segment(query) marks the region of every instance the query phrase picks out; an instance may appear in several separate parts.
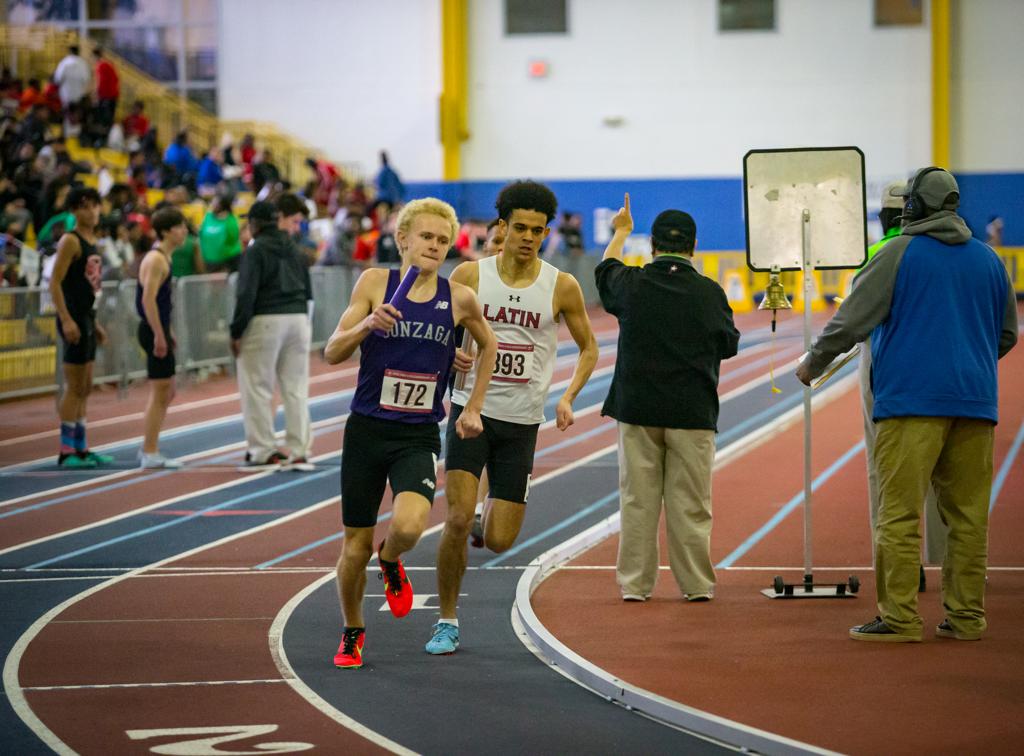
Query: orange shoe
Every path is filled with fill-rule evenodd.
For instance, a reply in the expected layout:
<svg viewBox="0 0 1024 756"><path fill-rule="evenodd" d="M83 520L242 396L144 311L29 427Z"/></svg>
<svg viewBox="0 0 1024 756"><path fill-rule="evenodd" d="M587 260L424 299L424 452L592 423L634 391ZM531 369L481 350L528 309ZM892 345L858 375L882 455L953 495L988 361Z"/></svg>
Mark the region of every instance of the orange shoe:
<svg viewBox="0 0 1024 756"><path fill-rule="evenodd" d="M385 582L385 593L388 605L393 615L398 618L403 617L410 611L413 603L413 589L400 560L393 562L387 562L380 557L384 542L383 540L378 548L378 559L382 571L377 576Z"/></svg>
<svg viewBox="0 0 1024 756"><path fill-rule="evenodd" d="M343 637L337 653L334 657L334 663L337 668L346 669L353 669L360 668L363 663L363 649L365 638L365 628L352 628L346 627L343 632Z"/></svg>

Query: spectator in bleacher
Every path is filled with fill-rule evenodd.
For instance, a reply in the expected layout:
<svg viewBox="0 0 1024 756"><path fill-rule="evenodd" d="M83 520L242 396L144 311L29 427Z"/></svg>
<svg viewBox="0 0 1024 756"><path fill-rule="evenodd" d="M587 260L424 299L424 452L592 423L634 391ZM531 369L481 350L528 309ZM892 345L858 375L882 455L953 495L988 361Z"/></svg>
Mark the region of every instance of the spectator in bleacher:
<svg viewBox="0 0 1024 756"><path fill-rule="evenodd" d="M300 252L290 236L301 222L306 207L296 196L285 193L276 203L257 202L250 208L249 221L255 239L241 258L234 316L230 327L231 349L237 360L239 385L247 445L246 466L251 469L277 468L286 464L297 471L314 469L308 461L311 442L308 396L311 330L308 310L312 297L310 274ZM273 423L273 397L276 382L284 404L287 456L276 447Z"/></svg>
<svg viewBox="0 0 1024 756"><path fill-rule="evenodd" d="M245 134L239 146L239 157L241 162L242 172L242 180L248 186L252 186L253 170L253 165L256 155L255 140L253 134Z"/></svg>
<svg viewBox="0 0 1024 756"><path fill-rule="evenodd" d="M390 166L387 152L382 150L380 154L381 166L375 178L375 184L377 191L377 198L393 205L403 202L405 198L406 189L397 172Z"/></svg>
<svg viewBox="0 0 1024 756"><path fill-rule="evenodd" d="M340 175L337 169L331 162L321 158L309 157L306 161L306 165L313 171L315 184L311 196L319 208L325 208L329 205L332 192Z"/></svg>
<svg viewBox="0 0 1024 756"><path fill-rule="evenodd" d="M30 144L37 150L41 149L45 143L49 126L48 117L44 106L34 106L22 120L18 128L19 137L23 144Z"/></svg>
<svg viewBox="0 0 1024 756"><path fill-rule="evenodd" d="M254 161L252 173L252 183L253 191L259 194L263 188L269 184L272 185L280 182L281 178L280 172L276 165L272 162L272 154L270 148L265 148L257 157Z"/></svg>
<svg viewBox="0 0 1024 756"><path fill-rule="evenodd" d="M62 109L62 105L59 92L59 87L52 75L47 81L46 85L43 89L43 99L48 111L49 118L51 123L59 123Z"/></svg>
<svg viewBox="0 0 1024 756"><path fill-rule="evenodd" d="M185 217L176 207L168 206L156 212L152 220L153 228L157 235L157 241L153 248L142 260L136 292L136 310L141 319L137 330L139 344L147 355L147 375L150 385L150 394L145 413L145 427L142 447L139 453L140 467L145 468L179 468L183 465L177 460L165 457L159 450L159 435L168 407L174 396L176 364L174 355L175 341L171 332L172 294L170 262L171 250L183 243L188 231Z"/></svg>
<svg viewBox="0 0 1024 756"><path fill-rule="evenodd" d="M104 52L101 47L96 47L93 52L96 59L95 73L97 105L100 121L105 126L104 135L108 132L113 124L120 92L119 76L113 64L103 56Z"/></svg>
<svg viewBox="0 0 1024 756"><path fill-rule="evenodd" d="M350 212L345 215L341 226L336 231L333 238L326 246L318 264L324 266L352 266L356 244L361 231L362 215Z"/></svg>
<svg viewBox="0 0 1024 756"><path fill-rule="evenodd" d="M150 130L150 122L144 112L144 102L140 100L133 103L130 113L124 118L123 125L126 138L130 143L133 139L140 142Z"/></svg>
<svg viewBox="0 0 1024 756"><path fill-rule="evenodd" d="M401 261L400 253L395 236L397 217L400 211L401 207L391 207L381 223L381 232L378 240L376 253L377 265L384 266L392 265Z"/></svg>
<svg viewBox="0 0 1024 756"><path fill-rule="evenodd" d="M45 100L43 96L40 84L39 79L35 78L30 78L27 85L22 91L19 100L19 112L24 113L38 105L45 106Z"/></svg>
<svg viewBox="0 0 1024 756"><path fill-rule="evenodd" d="M59 88L60 99L65 110L79 102L90 92L91 74L88 64L80 55L79 45L71 45L68 50L68 54L59 62L54 74L54 80Z"/></svg>
<svg viewBox="0 0 1024 756"><path fill-rule="evenodd" d="M199 195L203 197L209 197L214 194L218 186L225 178L221 167L222 159L220 151L216 149L211 149L205 154L198 167L196 183Z"/></svg>
<svg viewBox="0 0 1024 756"><path fill-rule="evenodd" d="M173 143L168 146L163 156L163 162L173 168L179 182L185 183L191 175L193 181L198 162L188 143L188 134L184 129L177 134Z"/></svg>
<svg viewBox="0 0 1024 756"><path fill-rule="evenodd" d="M238 220L232 212L233 195L225 193L215 195L210 210L203 219L198 235L201 254L208 272L219 272L224 271L233 272L237 270L242 249L240 241L240 230Z"/></svg>
<svg viewBox="0 0 1024 756"><path fill-rule="evenodd" d="M60 430L60 447L58 465L68 468L93 468L114 461L111 456L91 452L88 447L86 432L86 404L92 386L93 368L97 346L106 343L106 333L95 317L96 296L100 289L102 274L102 258L96 246L95 228L99 220L101 200L94 188L75 188L68 196L67 207L75 215L76 229L61 236L49 286L50 294L58 316L58 331L64 344L63 354L64 392L59 404Z"/></svg>

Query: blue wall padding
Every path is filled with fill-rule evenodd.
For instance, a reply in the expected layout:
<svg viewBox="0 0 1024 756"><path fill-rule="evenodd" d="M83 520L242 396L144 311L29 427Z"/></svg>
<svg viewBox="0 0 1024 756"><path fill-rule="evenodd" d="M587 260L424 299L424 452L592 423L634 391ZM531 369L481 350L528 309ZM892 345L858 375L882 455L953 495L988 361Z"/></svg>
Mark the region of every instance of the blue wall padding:
<svg viewBox="0 0 1024 756"><path fill-rule="evenodd" d="M706 179L609 179L544 181L552 188L559 200L559 210L582 213L586 248L594 250L593 210L599 207L619 208L625 191L630 192L636 233L648 233L655 217L662 209L675 208L690 212L697 224L698 248L706 250L745 250L742 184L741 178L710 178ZM961 190L961 213L976 236L985 239L985 226L992 215L1001 215L1005 224L1003 244L1009 246L1024 246L1024 173L1001 174L956 174ZM453 182L412 182L408 184L409 197L435 196L452 203L461 219L488 220L495 216L494 201L505 181L457 181Z"/></svg>

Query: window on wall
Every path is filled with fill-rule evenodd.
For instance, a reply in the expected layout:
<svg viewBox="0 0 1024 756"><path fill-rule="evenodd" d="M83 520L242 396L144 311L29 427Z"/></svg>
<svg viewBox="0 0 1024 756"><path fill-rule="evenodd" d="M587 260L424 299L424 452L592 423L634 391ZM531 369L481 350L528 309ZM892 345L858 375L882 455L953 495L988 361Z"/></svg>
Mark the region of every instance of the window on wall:
<svg viewBox="0 0 1024 756"><path fill-rule="evenodd" d="M775 7L774 0L718 0L718 26L720 31L775 30Z"/></svg>
<svg viewBox="0 0 1024 756"><path fill-rule="evenodd" d="M923 0L874 0L874 22L877 26L923 25Z"/></svg>
<svg viewBox="0 0 1024 756"><path fill-rule="evenodd" d="M542 34L567 34L567 0L505 0L505 35Z"/></svg>

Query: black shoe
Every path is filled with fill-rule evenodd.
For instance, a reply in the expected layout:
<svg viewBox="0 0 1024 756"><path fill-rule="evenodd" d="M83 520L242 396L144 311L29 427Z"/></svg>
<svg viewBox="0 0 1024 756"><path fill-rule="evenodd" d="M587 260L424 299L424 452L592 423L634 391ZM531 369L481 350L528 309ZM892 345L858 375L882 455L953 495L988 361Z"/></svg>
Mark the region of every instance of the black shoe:
<svg viewBox="0 0 1024 756"><path fill-rule="evenodd" d="M880 617L876 616L873 621L850 628L849 633L851 638L857 640L883 642L920 642L921 638L914 636L901 634L889 627Z"/></svg>
<svg viewBox="0 0 1024 756"><path fill-rule="evenodd" d="M921 593L926 592L927 583L926 582L926 574L923 566L921 566L919 574L919 581L918 592Z"/></svg>
<svg viewBox="0 0 1024 756"><path fill-rule="evenodd" d="M965 633L956 631L951 625L947 617L935 629L935 634L937 637L948 638L965 641L974 641L982 639L980 633Z"/></svg>
<svg viewBox="0 0 1024 756"><path fill-rule="evenodd" d="M273 470L282 469L289 459L279 451L274 451L262 462L255 460L249 452L246 453L244 464L237 469L245 471Z"/></svg>

